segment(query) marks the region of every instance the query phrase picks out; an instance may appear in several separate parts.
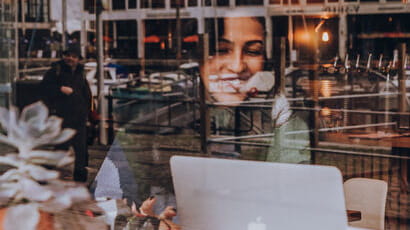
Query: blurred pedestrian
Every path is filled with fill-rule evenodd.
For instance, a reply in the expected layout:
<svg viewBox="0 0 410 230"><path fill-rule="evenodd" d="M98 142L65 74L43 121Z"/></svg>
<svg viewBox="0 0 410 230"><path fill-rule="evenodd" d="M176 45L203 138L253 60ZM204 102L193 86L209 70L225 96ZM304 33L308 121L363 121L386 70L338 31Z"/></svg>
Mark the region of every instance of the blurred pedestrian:
<svg viewBox="0 0 410 230"><path fill-rule="evenodd" d="M63 52L62 60L53 63L51 69L47 71L41 83L44 101L52 114L63 118L63 128L71 128L76 130L76 134L72 139L57 147L60 149L68 149L71 145L75 150L74 181L86 182L87 178L87 173L86 166L88 166L88 157L86 124L91 105L91 92L87 81L85 77L84 66L80 63L81 55L77 49L70 49Z"/></svg>

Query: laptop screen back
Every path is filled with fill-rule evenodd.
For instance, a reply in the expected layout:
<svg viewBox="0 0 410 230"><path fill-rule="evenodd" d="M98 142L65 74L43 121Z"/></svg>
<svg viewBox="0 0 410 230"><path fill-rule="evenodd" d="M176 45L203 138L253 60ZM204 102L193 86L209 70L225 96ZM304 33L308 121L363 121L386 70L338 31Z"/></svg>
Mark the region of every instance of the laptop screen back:
<svg viewBox="0 0 410 230"><path fill-rule="evenodd" d="M171 168L176 196L178 214L180 218L182 229L197 230L222 230L226 229L239 230L299 229L331 230L346 229L347 223L341 173L336 167L275 163L194 157L174 156L171 160Z"/></svg>

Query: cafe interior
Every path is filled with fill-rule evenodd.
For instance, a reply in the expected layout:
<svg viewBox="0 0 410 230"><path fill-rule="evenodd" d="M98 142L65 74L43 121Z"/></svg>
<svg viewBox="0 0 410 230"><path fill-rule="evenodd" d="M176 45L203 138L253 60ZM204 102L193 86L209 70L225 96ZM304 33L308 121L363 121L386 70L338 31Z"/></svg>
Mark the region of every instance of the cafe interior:
<svg viewBox="0 0 410 230"><path fill-rule="evenodd" d="M87 182L73 181L73 149L62 152L53 147L76 135L61 127L61 121L41 102L39 80L29 76L27 69L42 70L58 59L30 57L19 57L18 30L14 22L12 1L1 1L0 56L0 170L0 229L12 230L41 229L178 230L232 230L313 229L334 230L351 229L402 230L410 228L409 175L410 121L408 42L407 24L387 15L381 19L357 15L349 17L347 25L353 25L345 39L338 38L340 18L333 15L297 15L272 17L268 22L265 17L244 16L242 8L224 12L211 19L203 20L203 33L194 34L185 40L175 31L196 21L177 19L170 23L161 22L169 33L158 36L149 33L141 42L152 59L136 57L132 60L109 59L116 65L128 65L130 72L123 83L113 83L104 91L104 73L119 67L103 64L104 49L98 45L113 45L112 39L95 31L96 50L94 55L79 62L97 73L95 81L87 81L98 90L92 99L95 107L87 125L88 159ZM368 32L365 27L371 25L370 19L383 21L383 26L396 25L394 32ZM270 23L279 24L278 28L286 28L287 33L265 28ZM148 31L156 31L156 21L147 19ZM160 59L166 52L173 52L174 59ZM345 56L339 55L341 41L345 41ZM184 58L187 53L196 55ZM97 64L86 66L89 61Z"/></svg>

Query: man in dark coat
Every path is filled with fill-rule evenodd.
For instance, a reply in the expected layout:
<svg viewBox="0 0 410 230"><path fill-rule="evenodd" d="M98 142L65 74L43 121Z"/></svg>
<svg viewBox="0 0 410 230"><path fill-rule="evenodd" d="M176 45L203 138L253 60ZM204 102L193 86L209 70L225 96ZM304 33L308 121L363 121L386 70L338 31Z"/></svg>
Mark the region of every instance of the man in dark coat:
<svg viewBox="0 0 410 230"><path fill-rule="evenodd" d="M85 167L88 166L88 157L86 125L87 120L91 105L91 93L84 71L84 66L78 62L81 58L80 53L76 50L67 50L63 52L63 57L60 61L53 63L51 69L47 71L41 83L45 103L50 110L50 113L63 118L63 127L75 129L76 133L74 137L66 143L56 147L62 149L67 149L72 145L75 151L74 180L84 182L87 180L87 171Z"/></svg>

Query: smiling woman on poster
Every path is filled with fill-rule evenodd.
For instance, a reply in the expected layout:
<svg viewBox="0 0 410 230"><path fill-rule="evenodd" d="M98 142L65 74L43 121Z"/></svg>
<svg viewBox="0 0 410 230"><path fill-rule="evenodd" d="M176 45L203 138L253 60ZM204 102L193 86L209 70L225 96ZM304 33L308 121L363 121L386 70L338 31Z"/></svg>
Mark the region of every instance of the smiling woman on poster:
<svg viewBox="0 0 410 230"><path fill-rule="evenodd" d="M250 96L254 96L259 92L265 92L269 91L273 88L275 79L272 71L265 71L266 58L265 49L265 38L264 19L253 17L229 17L225 18L212 19L207 21L207 31L210 35L210 56L208 61L202 66L209 75L203 78L211 96L215 101L222 102L239 103L245 100Z"/></svg>
<svg viewBox="0 0 410 230"><path fill-rule="evenodd" d="M265 31L265 23L263 18L237 16L244 14L230 13L224 18L212 19L207 21L207 32L210 36L209 44L210 50L210 57L202 67L202 73L207 73L202 78L212 100L220 105L239 105L243 102L257 96L261 99L261 93L276 92L274 71L267 66ZM266 155L265 160L272 161L293 163L308 162L310 158L310 152L306 150L309 145L309 137L308 128L305 121L306 117L301 118L300 114L293 113L286 98L283 93L276 93L272 111L273 128L275 135L270 148ZM212 117L217 126L232 130L235 129L232 108L220 107L212 110ZM214 145L210 148L212 152L240 154L235 152L233 145ZM294 130L305 131L297 134L291 134Z"/></svg>

